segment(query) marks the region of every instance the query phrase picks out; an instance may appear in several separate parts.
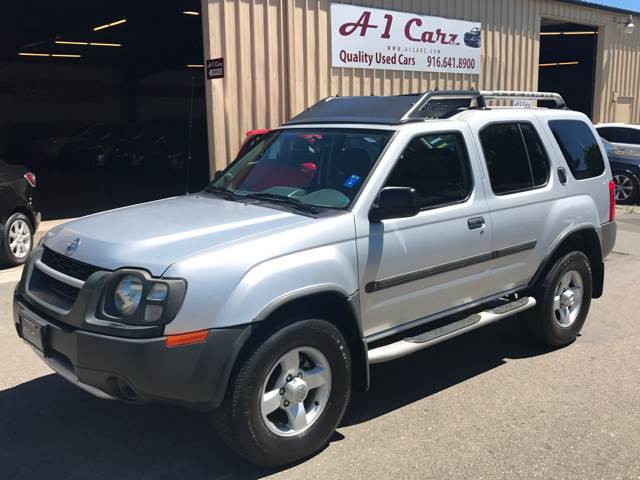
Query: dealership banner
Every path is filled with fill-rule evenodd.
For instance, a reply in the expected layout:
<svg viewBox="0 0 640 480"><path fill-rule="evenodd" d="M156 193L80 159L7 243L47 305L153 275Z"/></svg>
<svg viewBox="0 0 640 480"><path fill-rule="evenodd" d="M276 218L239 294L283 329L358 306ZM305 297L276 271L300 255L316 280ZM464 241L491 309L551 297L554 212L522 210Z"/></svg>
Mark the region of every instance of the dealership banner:
<svg viewBox="0 0 640 480"><path fill-rule="evenodd" d="M332 65L338 67L476 74L480 72L481 23L462 21L389 10L385 10L337 3L331 3Z"/></svg>

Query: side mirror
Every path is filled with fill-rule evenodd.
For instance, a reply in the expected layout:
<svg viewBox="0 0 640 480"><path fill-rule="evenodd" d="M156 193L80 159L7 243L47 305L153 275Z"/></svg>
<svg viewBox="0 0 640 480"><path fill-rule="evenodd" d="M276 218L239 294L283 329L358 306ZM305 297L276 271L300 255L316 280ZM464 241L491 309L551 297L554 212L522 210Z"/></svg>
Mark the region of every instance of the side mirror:
<svg viewBox="0 0 640 480"><path fill-rule="evenodd" d="M217 181L221 176L223 172L222 170L219 170L215 172L213 179L213 181Z"/></svg>
<svg viewBox="0 0 640 480"><path fill-rule="evenodd" d="M371 222L378 222L385 219L411 217L417 215L420 210L419 200L416 190L410 187L385 187L380 191L377 199L369 213L369 218Z"/></svg>

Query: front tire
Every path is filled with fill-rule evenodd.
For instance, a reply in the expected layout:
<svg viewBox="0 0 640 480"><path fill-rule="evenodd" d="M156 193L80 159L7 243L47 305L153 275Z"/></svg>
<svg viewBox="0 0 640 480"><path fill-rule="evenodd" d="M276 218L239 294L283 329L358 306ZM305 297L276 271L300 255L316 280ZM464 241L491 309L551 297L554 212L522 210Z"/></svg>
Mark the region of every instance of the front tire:
<svg viewBox="0 0 640 480"><path fill-rule="evenodd" d="M537 341L546 346L554 348L561 347L573 342L584 325L590 306L592 295L592 279L589 259L581 252L575 251L565 255L557 260L546 276L534 295L538 303L536 307L526 313L526 320Z"/></svg>
<svg viewBox="0 0 640 480"><path fill-rule="evenodd" d="M0 249L0 261L11 266L21 265L25 262L32 248L33 242L33 229L30 221L27 216L21 213L15 213L8 218L5 224L2 234L2 249Z"/></svg>
<svg viewBox="0 0 640 480"><path fill-rule="evenodd" d="M306 458L326 445L344 415L351 393L351 360L348 346L340 331L329 321L318 319L306 319L291 324L267 334L255 345L255 349L241 364L230 384L223 405L211 414L212 422L222 440L238 454L254 464L265 467L281 466Z"/></svg>

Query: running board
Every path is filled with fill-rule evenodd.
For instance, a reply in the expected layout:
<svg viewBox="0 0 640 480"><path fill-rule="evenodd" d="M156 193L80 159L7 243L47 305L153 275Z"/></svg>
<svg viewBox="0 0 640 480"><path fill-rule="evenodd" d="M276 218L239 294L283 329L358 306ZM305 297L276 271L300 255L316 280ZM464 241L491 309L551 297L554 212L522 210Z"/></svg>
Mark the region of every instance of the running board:
<svg viewBox="0 0 640 480"><path fill-rule="evenodd" d="M396 342L369 350L368 355L369 363L373 364L391 360L406 356L419 350L480 327L525 310L532 308L536 305L536 300L532 297L524 297L509 303L471 315L460 320L456 320L443 326L426 331L416 336L406 338Z"/></svg>

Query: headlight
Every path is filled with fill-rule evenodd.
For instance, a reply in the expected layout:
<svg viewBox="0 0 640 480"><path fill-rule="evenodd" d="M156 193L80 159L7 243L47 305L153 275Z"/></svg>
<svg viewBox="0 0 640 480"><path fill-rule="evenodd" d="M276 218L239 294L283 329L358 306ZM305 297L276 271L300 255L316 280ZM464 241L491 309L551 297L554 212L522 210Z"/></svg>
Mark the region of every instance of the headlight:
<svg viewBox="0 0 640 480"><path fill-rule="evenodd" d="M122 269L111 273L106 283L96 312L97 320L107 321L129 325L150 327L167 324L174 319L182 305L186 293L187 285L185 279L169 278L154 278L147 271L132 269Z"/></svg>
<svg viewBox="0 0 640 480"><path fill-rule="evenodd" d="M137 309L142 299L143 285L142 279L140 277L132 275L126 275L121 279L116 288L114 294L114 305L118 313L125 316L128 316L134 313Z"/></svg>

